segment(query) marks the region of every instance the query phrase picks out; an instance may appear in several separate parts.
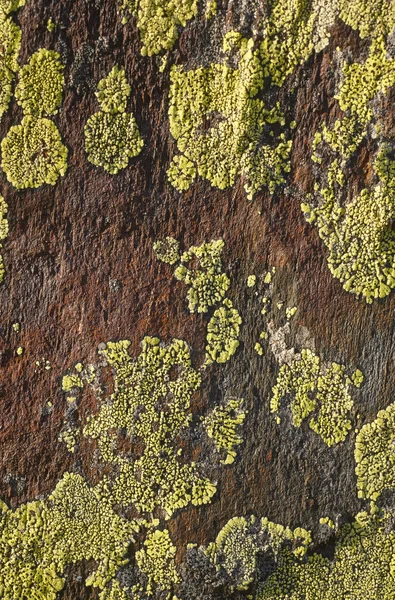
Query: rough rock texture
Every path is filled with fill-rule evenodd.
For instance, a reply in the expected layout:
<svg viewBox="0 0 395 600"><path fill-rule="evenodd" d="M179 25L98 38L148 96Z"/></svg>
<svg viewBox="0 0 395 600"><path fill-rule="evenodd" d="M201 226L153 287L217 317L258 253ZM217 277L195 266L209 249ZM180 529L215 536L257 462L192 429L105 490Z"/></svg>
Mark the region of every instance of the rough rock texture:
<svg viewBox="0 0 395 600"><path fill-rule="evenodd" d="M172 64L196 67L218 59L222 35L233 28L250 37L266 8L264 2L222 1L213 19L205 22L203 10L181 30L163 73L159 71L160 57L142 57L135 19L122 26L115 1L85 0L29 1L14 17L23 30L20 65L41 46L58 51L65 65L66 86L62 108L54 118L69 153L67 173L53 186L16 191L1 172L0 190L8 206L9 233L2 250L6 273L0 288L0 497L12 508L51 493L66 470L83 474L92 485L100 478L89 442L83 441L74 455L58 440L68 406L61 384L63 374L77 362L96 363L98 344L111 340L131 339L130 355L137 356L144 335L157 336L166 342L178 337L188 343L195 368L203 362L208 315L189 314L184 283L173 278L172 267L155 259L152 242L173 235L184 250L212 239L224 239L223 266L231 281L228 296L243 319L238 352L225 364L214 364L202 372L202 386L191 404L195 418L228 397L244 398L247 412L236 460L232 465L208 464L208 476L217 483L217 492L210 504L178 510L168 524L179 565L185 559L186 543L209 544L231 517L254 514L291 527L311 530L315 546L331 555L331 540L319 527L319 518L326 514L345 524L364 506L357 497L354 457L355 429L375 419L377 412L392 403L395 294L369 304L344 290L341 283L329 273L326 250L315 228L306 223L299 205L313 189L317 167L311 160L313 135L322 123L333 124L341 113L334 95L340 74L333 60L338 45L351 56L361 56L369 44L339 19L332 28L328 47L295 69L277 95L289 120L296 121L288 180L271 194L263 190L247 201L241 177L231 189L220 191L199 177L187 192L176 191L167 180L166 171L177 147L169 132L168 109L169 69ZM264 275L273 265L276 269L272 285L273 306L282 300L284 307L298 306L286 341L289 348L309 347L325 361L334 361L362 371L366 380L354 396L353 429L344 442L329 448L306 424L295 429L289 415L278 425L270 410L271 393L280 364L266 343L262 357L253 349L266 322L260 312ZM82 128L98 107L94 93L99 80L107 75L115 63L123 66L132 89L129 110L134 114L145 147L118 175L111 175L87 162ZM65 600L98 598L98 590L83 585L92 564L84 562L68 568L65 587L58 596ZM363 143L347 166L347 177L357 191L371 178L371 154L374 149L372 141ZM393 88L379 100L388 139L394 134ZM21 110L14 100L0 123L0 138L22 118ZM211 463L207 441L189 439L186 431L183 447ZM81 422L99 407L93 393L87 392L79 405L77 417ZM221 581L204 598L233 597ZM259 284L249 289L245 283L249 275L256 274ZM273 310L273 332L285 323ZM215 569L207 564L207 580L216 581ZM47 30L49 17L57 24L53 32ZM44 359L50 362L51 370L35 363ZM20 333L13 329L14 322L20 323Z"/></svg>

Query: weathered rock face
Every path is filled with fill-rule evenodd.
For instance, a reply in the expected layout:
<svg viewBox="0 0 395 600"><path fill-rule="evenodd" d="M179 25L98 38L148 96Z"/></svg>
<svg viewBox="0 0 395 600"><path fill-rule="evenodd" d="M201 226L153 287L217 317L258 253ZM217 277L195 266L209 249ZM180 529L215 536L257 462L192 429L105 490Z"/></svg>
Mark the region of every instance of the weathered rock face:
<svg viewBox="0 0 395 600"><path fill-rule="evenodd" d="M395 425L391 410L394 373L395 240L394 93L394 2L240 2L128 2L84 0L17 3L0 0L0 84L11 89L0 123L1 154L0 193L8 207L0 224L4 276L0 288L0 496L6 504L0 524L0 596L11 598L115 599L138 598L306 598L308 587L312 598L391 598L394 591L388 573L395 559L393 512ZM59 53L61 98L56 98L52 58L38 75L30 57L42 48ZM366 584L362 557L352 552L357 524L377 574ZM21 27L21 45L16 64L10 64L11 47L5 32L5 22ZM100 114L92 134L95 160L89 163L84 128L93 114ZM180 243L173 257L155 250L154 243L172 237ZM216 259L208 259L202 244L224 240ZM60 142L47 141L46 130L58 130ZM115 64L125 73L106 81ZM106 343L129 340L123 347Z"/></svg>

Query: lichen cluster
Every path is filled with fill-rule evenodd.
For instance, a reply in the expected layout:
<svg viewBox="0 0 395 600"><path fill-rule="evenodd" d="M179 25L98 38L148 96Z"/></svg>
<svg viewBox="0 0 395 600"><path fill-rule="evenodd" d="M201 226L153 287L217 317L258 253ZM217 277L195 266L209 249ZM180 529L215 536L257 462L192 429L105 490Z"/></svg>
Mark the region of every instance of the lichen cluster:
<svg viewBox="0 0 395 600"><path fill-rule="evenodd" d="M207 326L206 365L210 364L214 362L221 363L226 363L236 351L239 345L239 341L240 327L242 320L237 310L233 306L231 301L226 297L221 306L213 314Z"/></svg>
<svg viewBox="0 0 395 600"><path fill-rule="evenodd" d="M1 242L7 237L8 233L8 221L6 217L8 209L8 207L3 197L0 194L0 250L2 246ZM0 254L0 284L4 277L5 272L3 259Z"/></svg>
<svg viewBox="0 0 395 600"><path fill-rule="evenodd" d="M226 450L226 457L219 462L225 464L232 464L236 456L236 451L234 448L243 442L243 438L239 434L238 430L245 420L246 412L242 410L243 399L230 399L226 404L217 406L206 416L202 418L202 424L206 431L209 438L213 439L218 452Z"/></svg>
<svg viewBox="0 0 395 600"><path fill-rule="evenodd" d="M111 71L108 76L99 82L96 94L101 110L93 114L88 120L84 128L85 148L89 162L104 169L111 174L115 174L128 166L130 159L138 155L142 149L143 145L136 122L132 113L126 113L126 106L130 93L130 87L126 80L125 71L116 65Z"/></svg>
<svg viewBox="0 0 395 600"><path fill-rule="evenodd" d="M372 423L365 424L357 435L355 446L355 456L358 494L360 498L365 498L375 502L385 490L395 490L395 404L391 404L387 409L378 412L377 417Z"/></svg>
<svg viewBox="0 0 395 600"><path fill-rule="evenodd" d="M5 600L14 600L26 597L36 600L55 600L58 591L63 588L65 580L62 575L66 566L85 560L94 559L97 568L87 578L86 584L102 588L112 579L116 571L125 561L126 550L139 528L133 520L126 520L115 513L111 506L104 481L91 489L80 475L65 473L53 492L46 500L30 502L13 511L2 504L0 526L0 595Z"/></svg>
<svg viewBox="0 0 395 600"><path fill-rule="evenodd" d="M140 513L150 513L158 506L167 519L178 509L186 506L190 503L197 505L208 503L217 489L209 480L199 475L197 464L181 462L181 449L177 450L174 444L176 437L190 422L190 408L191 396L200 387L200 376L191 366L189 351L185 342L175 340L167 346L161 345L158 338L146 337L142 343L142 352L137 359L132 359L127 352L130 342L123 341L107 344L105 349L100 351L115 374L115 391L107 401L103 403L98 413L90 417L83 431L83 436L97 440L102 460L116 467L118 474L113 483L112 494L115 502L125 506L134 505ZM117 452L117 439L121 429L137 443L144 443L144 450L138 459L130 455L123 456Z"/></svg>
<svg viewBox="0 0 395 600"><path fill-rule="evenodd" d="M240 326L242 319L230 300L225 297L230 285L229 277L223 271L221 256L224 246L224 240L213 240L200 246L193 246L187 251L180 255L178 241L168 236L165 240L156 241L153 246L154 251L158 259L173 266L175 278L183 282L189 287L187 295L190 312L207 313L215 306L221 304L211 316L207 326L206 347L206 356L205 365L209 365L214 362L225 363L233 356L239 345Z"/></svg>
<svg viewBox="0 0 395 600"><path fill-rule="evenodd" d="M23 110L24 116L21 123L10 128L6 136L1 143L2 167L6 174L8 180L18 189L39 187L44 184L55 185L59 177L66 173L68 151L62 142L60 133L54 122L45 117L56 114L61 103L64 84L63 67L58 53L44 49L40 49L30 57L29 62L20 71L19 80L15 93L16 98Z"/></svg>
<svg viewBox="0 0 395 600"><path fill-rule="evenodd" d="M272 397L270 402L271 412L281 415L282 401L290 399L290 408L292 413L294 426L299 427L305 419L313 413L318 413L310 418L309 423L310 428L321 437L329 447L344 440L352 427L349 416L353 406L353 400L348 389L353 385L359 387L363 379L362 373L358 370L353 374L351 378L346 375L346 368L342 365L335 363L327 365L322 364L320 358L309 349L304 349L299 357L295 358L290 364L284 364L280 369L276 383L272 390Z"/></svg>
<svg viewBox="0 0 395 600"><path fill-rule="evenodd" d="M349 598L353 600L390 600L395 594L394 564L395 554L395 533L392 528L391 517L388 513L380 516L362 512L357 515L352 523L344 525L337 536L333 561L317 553L301 561L291 555L288 549L283 549L279 559L279 565L274 574L270 575L257 595L256 600L334 600L341 598Z"/></svg>
<svg viewBox="0 0 395 600"><path fill-rule="evenodd" d="M364 62L343 65L343 80L338 97L340 107L345 114L330 128L325 126L315 135L313 160L321 165L323 153L331 153L330 165L327 172L327 186L322 188L316 183L316 201L301 204L307 221L317 226L319 235L329 250L328 265L333 275L341 281L345 290L363 297L369 304L373 299L386 297L395 285L395 246L392 225L395 214L395 170L392 159L392 145L379 139L379 149L373 165L375 176L371 184L350 200L346 200L347 184L345 173L347 162L359 148L373 122L379 132L379 119L375 117L372 102L380 93L384 93L395 84L395 61L388 56L385 39L382 34L372 38L369 54ZM369 18L376 13L367 11Z"/></svg>
<svg viewBox="0 0 395 600"><path fill-rule="evenodd" d="M169 180L178 190L187 190L198 175L210 181L212 185L222 189L232 186L239 175L245 178L245 188L249 197L266 184L271 191L284 180L284 175L289 169L288 161L291 143L282 132L275 140L272 135L264 135L264 130L274 124L285 126L285 120L279 104L270 110L257 96L263 82L263 67L252 40L247 40L234 31L225 36L223 44L224 52L239 51L238 67L234 68L226 64L214 64L194 70L185 71L177 67L172 67L169 100L170 131L177 143L180 154L174 157L168 171Z"/></svg>
<svg viewBox="0 0 395 600"><path fill-rule="evenodd" d="M120 5L120 9L123 14L123 23L127 22L130 16L134 15L137 19L137 24L142 44L141 52L144 57L146 55L151 56L159 53L163 50L168 50L172 48L178 37L178 31L180 26L185 27L188 21L197 15L198 9L198 0L121 0Z"/></svg>
<svg viewBox="0 0 395 600"><path fill-rule="evenodd" d="M21 29L12 19L11 13L16 11L25 4L24 0L15 1L9 0L1 0L0 3L0 118L7 111L12 94L12 84L19 67L18 63L18 59L21 43Z"/></svg>
<svg viewBox="0 0 395 600"><path fill-rule="evenodd" d="M230 589L246 590L256 577L258 553L265 554L265 558L271 562L275 560L283 547L288 547L292 543L292 557L303 557L311 544L311 533L302 528L297 528L293 531L289 528L272 522L264 516L261 520L252 515L248 518L242 517L232 517L219 532L215 541L201 550L210 557L218 572L226 572L227 580L231 582Z"/></svg>
<svg viewBox="0 0 395 600"><path fill-rule="evenodd" d="M168 530L155 529L147 535L143 548L136 552L136 562L141 572L145 574L148 580L146 587L146 592L148 596L152 594L154 584L160 589L166 590L171 589L173 585L179 581L179 578L175 566L175 558L176 548L171 540Z"/></svg>

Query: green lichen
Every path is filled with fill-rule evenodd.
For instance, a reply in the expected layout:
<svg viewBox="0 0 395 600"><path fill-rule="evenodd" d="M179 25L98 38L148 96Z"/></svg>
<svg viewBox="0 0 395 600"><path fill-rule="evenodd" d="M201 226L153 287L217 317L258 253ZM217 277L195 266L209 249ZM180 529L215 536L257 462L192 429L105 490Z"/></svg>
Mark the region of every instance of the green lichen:
<svg viewBox="0 0 395 600"><path fill-rule="evenodd" d="M129 17L132 15L137 17L137 25L142 43L142 47L141 52L144 57L146 55L151 56L165 50L171 49L178 37L178 32L179 26L185 27L188 21L197 15L198 7L198 0L121 0L120 8L124 15L123 23L126 23Z"/></svg>
<svg viewBox="0 0 395 600"><path fill-rule="evenodd" d="M47 30L50 32L54 31L56 28L56 24L51 17L50 17L47 22Z"/></svg>
<svg viewBox="0 0 395 600"><path fill-rule="evenodd" d="M56 114L62 102L62 94L65 81L63 73L64 68L59 53L42 48L31 56L29 62L20 70L19 77L19 81L15 91L15 96L18 103L22 108L25 115L30 115L35 117L50 116Z"/></svg>
<svg viewBox="0 0 395 600"><path fill-rule="evenodd" d="M274 574L270 575L257 595L256 600L330 600L336 600L340 598L349 598L353 600L391 600L395 593L394 565L395 553L395 533L391 528L391 515L384 515L379 517L365 513L359 513L353 522L342 527L336 541L334 558L332 562L316 552L301 562L292 555L288 549L284 549L280 555L279 566Z"/></svg>
<svg viewBox="0 0 395 600"><path fill-rule="evenodd" d="M249 275L247 279L247 287L254 287L256 283L256 276L254 275Z"/></svg>
<svg viewBox="0 0 395 600"><path fill-rule="evenodd" d="M26 0L0 0L0 17L3 13L3 15L7 15L13 12L17 11L17 10L25 5Z"/></svg>
<svg viewBox="0 0 395 600"><path fill-rule="evenodd" d="M124 70L117 65L115 65L107 77L101 80L98 85L98 91L96 92L96 96L103 112L116 113L124 113L126 110L127 102L131 92L131 88L127 81Z"/></svg>
<svg viewBox="0 0 395 600"><path fill-rule="evenodd" d="M217 0L207 0L206 4L205 17L208 21L209 20L217 13L218 7Z"/></svg>
<svg viewBox="0 0 395 600"><path fill-rule="evenodd" d="M246 590L256 577L258 553L265 553L271 561L276 560L283 547L292 544L292 557L304 557L311 543L311 534L303 528L297 528L293 531L289 528L270 521L265 517L259 520L254 515L247 519L243 517L235 517L229 520L219 533L214 543L209 544L203 551L207 554L215 565L218 571L224 570L228 578L232 582L231 589Z"/></svg>
<svg viewBox="0 0 395 600"><path fill-rule="evenodd" d="M357 436L355 446L355 456L358 494L360 498L366 498L375 502L385 490L395 490L395 454L393 450L395 442L395 403L387 408L378 412L377 417L374 421L363 426Z"/></svg>
<svg viewBox="0 0 395 600"><path fill-rule="evenodd" d="M186 343L176 339L168 346L161 345L158 338L147 337L143 341L141 354L133 360L126 351L131 342L125 341L107 344L105 349L100 351L114 371L115 379L115 391L107 401L103 402L98 413L89 418L83 432L83 436L97 440L103 461L116 467L118 474L113 483L112 496L115 502L125 506L134 505L140 513L150 513L157 507L161 508L167 519L177 510L190 504L198 505L208 503L217 489L209 480L201 477L195 464L181 462L181 449L177 449L174 442L179 434L190 422L190 408L191 396L200 387L200 376L191 366L189 351ZM123 456L116 453L118 433L123 430L137 442L144 442L144 450L140 457Z"/></svg>
<svg viewBox="0 0 395 600"><path fill-rule="evenodd" d="M184 282L189 288L187 296L189 305L190 312L206 313L210 307L223 300L230 284L230 280L226 274L222 272L222 265L221 256L224 245L223 240L214 240L208 243L204 243L200 246L193 246L186 252L181 255L180 261L180 265L175 269L174 274L177 279ZM189 263L197 259L198 264L197 268L189 267Z"/></svg>
<svg viewBox="0 0 395 600"><path fill-rule="evenodd" d="M95 113L89 118L84 128L85 148L89 162L104 169L111 174L115 174L128 166L130 159L138 155L143 147L143 142L140 136L136 122L132 114L126 112L127 101L130 95L130 87L126 79L124 70L115 66L107 77L101 80L98 85L98 90L96 94L102 110Z"/></svg>
<svg viewBox="0 0 395 600"><path fill-rule="evenodd" d="M126 562L125 555L129 544L138 528L134 521L127 521L113 511L103 484L91 489L80 475L65 473L53 492L46 500L30 502L13 511L2 505L2 517L0 521L0 595L5 600L21 600L27 598L34 600L55 600L57 594L64 586L63 572L68 565L91 559L96 562L96 568L86 580L86 584L102 588L112 579L117 569Z"/></svg>
<svg viewBox="0 0 395 600"><path fill-rule="evenodd" d="M326 366L322 365L319 357L310 350L304 349L301 353L300 357L293 360L290 365L284 364L280 369L276 384L272 389L271 412L279 414L281 409L281 404L284 399L291 398L290 404L294 426L299 427L305 419L318 409L316 416L311 417L309 423L310 428L319 435L329 447L344 440L352 426L349 415L353 407L353 401L348 388L353 384L351 380L346 374L346 368L334 362Z"/></svg>
<svg viewBox="0 0 395 600"><path fill-rule="evenodd" d="M31 188L37 188L44 184L55 185L60 175L64 175L67 169L67 161L68 151L62 142L60 134L55 124L46 118L36 119L26 115L20 125L12 126L1 143L2 167L6 174L8 180L16 189Z"/></svg>
<svg viewBox="0 0 395 600"><path fill-rule="evenodd" d="M245 419L247 411L242 411L243 399L231 399L225 405L215 407L206 417L202 417L202 424L209 438L213 439L218 452L226 451L226 457L220 462L223 464L233 464L237 453L234 448L243 442L243 438L239 435L238 430L242 425Z"/></svg>
<svg viewBox="0 0 395 600"><path fill-rule="evenodd" d="M7 237L8 233L8 221L6 217L8 209L8 207L3 197L0 194L0 250L2 247L2 241ZM5 272L3 259L0 254L0 284L4 277Z"/></svg>
<svg viewBox="0 0 395 600"><path fill-rule="evenodd" d="M117 580L113 580L110 586L106 587L99 595L99 600L130 600L130 595L126 591L126 590L122 588L120 584Z"/></svg>
<svg viewBox="0 0 395 600"><path fill-rule="evenodd" d="M223 363L227 362L236 351L239 345L239 339L240 326L242 320L237 310L233 307L232 302L228 299L224 299L222 306L215 311L209 322L207 327L206 346L206 360L205 364L211 364L212 362Z"/></svg>
<svg viewBox="0 0 395 600"><path fill-rule="evenodd" d="M0 6L0 119L8 108L12 93L12 84L16 73L19 67L17 61L19 54L21 43L21 30L8 15L12 10L16 10L15 3L7 2L3 2Z"/></svg>
<svg viewBox="0 0 395 600"><path fill-rule="evenodd" d="M211 556L218 569L223 568L228 575L230 577L237 582L236 588L240 590L247 589L249 585L253 580L256 570L256 556L260 548L255 530L255 518L251 516L248 520L243 517L232 517L220 531L214 543L209 545L206 552Z"/></svg>
<svg viewBox="0 0 395 600"><path fill-rule="evenodd" d="M174 584L179 582L179 578L175 566L175 558L176 548L172 543L169 533L167 529L163 530L156 529L148 534L144 543L144 547L136 553L136 562L139 568L148 580L146 587L146 591L147 595L151 595L155 586L163 590L171 589Z"/></svg>
<svg viewBox="0 0 395 600"><path fill-rule="evenodd" d="M374 113L372 102L380 93L384 93L395 84L395 60L389 57L383 34L373 38L368 56L363 63L343 64L343 81L337 98L344 115L330 128L325 126L315 135L313 160L321 164L322 153L329 152L332 156L327 175L328 185L322 188L316 183L316 205L302 202L302 209L308 221L318 227L319 235L329 249L328 266L333 275L341 281L345 290L363 297L369 304L373 299L387 296L395 284L395 249L392 223L395 213L395 169L391 160L392 146L379 140L379 149L373 165L375 176L371 184L346 202L347 194L345 171L346 162L357 150L368 132L368 125L380 117ZM368 16L376 12L372 5Z"/></svg>
<svg viewBox="0 0 395 600"><path fill-rule="evenodd" d="M274 124L284 125L285 121L279 105L271 109L266 108L264 102L256 97L262 86L263 76L263 67L257 52L253 48L253 40L247 40L235 32L231 32L225 36L223 44L225 53L235 49L239 52L239 63L237 69L222 63L187 71L174 66L171 71L171 85L169 99L169 109L170 129L180 152L173 160L168 171L169 181L179 190L186 190L197 175L209 180L212 185L222 189L232 186L239 175L246 179L245 188L249 198L265 184L271 191L284 180L284 173L289 170L288 160L292 142L287 140L284 133L280 133L274 142L272 135L264 136L264 129Z"/></svg>
<svg viewBox="0 0 395 600"><path fill-rule="evenodd" d="M169 236L165 240L161 241L156 241L153 245L153 249L155 253L157 259L168 264L173 265L180 260L179 247L179 242L175 239Z"/></svg>
<svg viewBox="0 0 395 600"><path fill-rule="evenodd" d="M383 144L373 165L379 181L370 189L364 189L344 207L337 201L335 190L335 176L337 164L329 173L329 187L320 191L325 202L317 209L302 207L309 221L317 224L320 236L329 250L328 265L331 273L342 282L345 290L362 297L370 304L374 298L382 298L388 295L395 285L395 241L392 223L395 216L395 162L387 158L390 148Z"/></svg>

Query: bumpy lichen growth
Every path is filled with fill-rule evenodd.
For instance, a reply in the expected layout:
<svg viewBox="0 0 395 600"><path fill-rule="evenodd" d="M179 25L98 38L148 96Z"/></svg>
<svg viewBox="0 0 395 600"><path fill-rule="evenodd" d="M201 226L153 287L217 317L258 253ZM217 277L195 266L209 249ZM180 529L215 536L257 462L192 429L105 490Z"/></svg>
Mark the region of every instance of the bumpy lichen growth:
<svg viewBox="0 0 395 600"><path fill-rule="evenodd" d="M284 399L291 398L290 406L292 413L294 426L299 427L306 418L318 407L318 413L310 419L309 424L310 428L317 433L329 447L344 440L352 426L349 415L353 407L353 400L349 392L350 384L359 387L361 380L355 377L353 382L346 374L346 368L334 362L327 366L322 365L319 357L310 350L303 349L300 356L289 365L285 363L280 369L276 384L273 388L271 402L271 412L280 414L281 403Z"/></svg>
<svg viewBox="0 0 395 600"><path fill-rule="evenodd" d="M280 556L279 566L275 573L266 580L256 600L336 600L340 598L349 598L353 600L390 600L395 595L395 580L393 574L393 567L395 556L395 533L391 528L391 515L379 517L364 513L359 513L353 522L344 526L341 530L336 542L334 559L331 561L319 554L313 554L304 561L296 560L286 548Z"/></svg>
<svg viewBox="0 0 395 600"><path fill-rule="evenodd" d="M156 241L153 245L153 249L158 260L173 265L180 260L179 247L179 242L174 238L169 236L164 240Z"/></svg>
<svg viewBox="0 0 395 600"><path fill-rule="evenodd" d="M128 166L130 159L138 155L143 147L143 142L140 136L133 114L126 112L127 101L130 95L130 87L127 82L124 70L115 66L107 77L101 80L98 85L97 97L102 110L95 113L88 119L84 129L86 151L88 160L94 165L102 167L111 174L115 174Z"/></svg>
<svg viewBox="0 0 395 600"><path fill-rule="evenodd" d="M151 595L155 584L160 589L166 590L170 588L179 581L175 565L175 558L176 548L172 543L168 530L161 530L157 529L149 533L144 543L144 547L136 553L136 562L141 571L145 574L148 580L146 591L147 595Z"/></svg>
<svg viewBox="0 0 395 600"><path fill-rule="evenodd" d="M122 113L126 111L127 102L131 92L131 88L126 79L125 71L117 65L115 65L107 77L101 80L98 85L98 91L96 92L96 96L103 112L116 113Z"/></svg>
<svg viewBox="0 0 395 600"><path fill-rule="evenodd" d="M64 66L61 62L59 53L45 49L40 49L31 56L29 62L21 70L19 76L19 81L15 91L15 96L25 115L31 115L35 117L49 116L57 113L62 101L62 94L65 81L63 73Z"/></svg>
<svg viewBox="0 0 395 600"><path fill-rule="evenodd" d="M237 581L237 589L247 589L249 584L253 581L256 569L256 557L259 547L257 536L254 526L256 518L252 517L248 520L243 517L233 517L220 531L214 543L209 545L206 553L211 554L213 561L217 564L219 569L221 565L231 578Z"/></svg>
<svg viewBox="0 0 395 600"><path fill-rule="evenodd" d="M170 182L179 190L187 189L197 175L210 180L211 184L222 189L232 186L239 175L246 178L245 188L249 197L266 184L272 192L276 185L284 181L283 174L289 170L288 160L291 144L282 132L274 143L270 135L264 140L263 131L267 125L277 123L284 126L285 122L279 106L269 110L256 96L262 86L263 68L257 53L253 49L253 40L247 40L235 32L230 32L224 39L224 51L228 52L236 47L240 56L238 68L233 68L225 64L213 64L206 68L202 67L195 70L185 71L173 66L171 73L170 104L169 111L170 129L181 154L174 158L168 172Z"/></svg>
<svg viewBox="0 0 395 600"><path fill-rule="evenodd" d="M80 475L66 473L47 500L31 502L22 506L15 511L10 510L2 503L2 517L0 521L0 590L3 600L20 600L24 598L33 598L37 600L55 600L57 592L63 588L64 582L63 573L66 566L84 560L94 559L97 568L89 576L85 584L102 588L112 579L116 571L125 561L125 554L128 546L138 528L135 522L125 520L114 512L109 501L105 483L91 489Z"/></svg>
<svg viewBox="0 0 395 600"><path fill-rule="evenodd" d="M2 165L8 180L18 189L39 187L44 184L55 185L59 177L66 173L68 151L62 142L60 134L55 124L51 121L45 118L36 119L26 115L20 125L12 126L1 143Z"/></svg>
<svg viewBox="0 0 395 600"><path fill-rule="evenodd" d="M207 312L210 307L223 300L230 284L228 276L222 272L222 265L221 256L224 245L223 240L214 240L208 243L204 243L200 246L193 246L186 252L181 255L180 262L181 264L175 269L174 274L177 279L184 282L189 288L187 296L189 304L189 311L202 313ZM191 268L187 265L194 259L198 261L198 268Z"/></svg>
<svg viewBox="0 0 395 600"><path fill-rule="evenodd" d="M7 211L8 211L8 207L3 197L0 194L0 250L2 246L1 242L7 237L8 233L8 221L6 217ZM5 272L3 259L0 254L0 284L4 277Z"/></svg>
<svg viewBox="0 0 395 600"><path fill-rule="evenodd" d="M100 351L114 370L115 380L115 391L107 401L103 403L97 415L90 417L83 431L84 436L98 440L102 460L115 466L119 473L113 482L112 496L116 502L126 506L133 504L141 513L150 513L157 507L161 508L168 519L176 509L184 507L191 503L195 505L208 503L217 489L210 481L200 476L196 465L181 462L181 449L177 450L174 441L178 435L190 422L190 404L192 393L200 387L200 376L191 366L189 351L186 343L176 339L168 346L162 346L157 338L148 337L143 340L141 353L137 359L132 359L127 352L130 342L107 343L105 350ZM117 438L121 429L136 441L144 443L144 450L140 457L116 454Z"/></svg>
<svg viewBox="0 0 395 600"><path fill-rule="evenodd" d="M278 555L283 547L292 543L293 548L292 555L298 557L303 557L308 549L311 542L310 532L298 527L293 532L290 528L271 522L265 517L259 520L254 515L247 519L243 517L235 517L229 520L219 533L214 543L209 544L206 549L202 549L210 558L215 565L218 571L224 570L232 583L230 587L245 591L256 577L257 567L257 554L265 552L270 561L277 560Z"/></svg>
<svg viewBox="0 0 395 600"><path fill-rule="evenodd" d="M239 345L239 333L242 320L237 310L233 308L232 302L226 298L223 302L221 307L216 310L210 320L207 327L206 364L210 364L213 362L222 363L227 362L236 351Z"/></svg>
<svg viewBox="0 0 395 600"><path fill-rule="evenodd" d="M244 422L246 415L246 411L242 411L243 399L231 399L225 405L215 407L206 417L202 418L202 423L209 437L213 439L216 447L219 452L226 450L226 457L220 462L224 464L230 464L234 462L236 455L235 447L243 442L243 438L238 433L239 428Z"/></svg>
<svg viewBox="0 0 395 600"><path fill-rule="evenodd" d="M380 92L385 93L395 82L395 61L388 56L384 36L373 37L369 54L364 63L345 64L343 68L344 79L338 97L340 106L345 115L337 120L332 128L325 127L315 136L313 160L321 162L320 152L329 151L333 155L328 172L328 185L322 189L316 184L318 208L311 202L302 204L302 209L308 221L318 227L319 235L329 250L328 265L333 275L341 281L345 290L364 297L367 302L387 296L395 284L395 246L392 225L395 214L395 169L391 160L392 148L389 144L381 142L374 166L375 177L370 187L364 189L350 201L346 201L346 181L345 172L346 160L351 157L367 134L367 125L375 118L371 102Z"/></svg>
<svg viewBox="0 0 395 600"><path fill-rule="evenodd" d="M376 501L384 490L395 490L395 455L394 451L395 437L395 404L391 404L387 409L379 411L377 417L374 421L363 426L356 438L355 454L358 494L360 498L367 498Z"/></svg>
<svg viewBox="0 0 395 600"><path fill-rule="evenodd" d="M5 113L8 108L12 93L12 82L19 67L17 61L19 54L21 43L21 30L17 24L13 22L10 13L19 9L19 7L24 5L24 2L16 2L9 0L1 0L0 5L0 118Z"/></svg>
<svg viewBox="0 0 395 600"><path fill-rule="evenodd" d="M163 50L171 49L178 37L178 30L179 26L185 27L187 22L197 15L198 7L198 0L122 0L120 6L124 14L123 22L126 23L130 15L137 16L137 25L142 43L141 54L150 56L157 54Z"/></svg>

